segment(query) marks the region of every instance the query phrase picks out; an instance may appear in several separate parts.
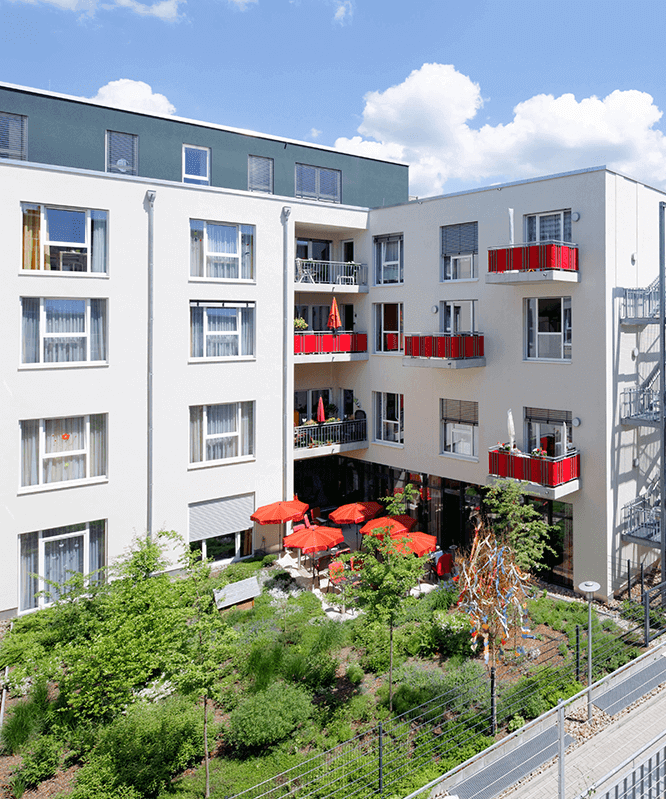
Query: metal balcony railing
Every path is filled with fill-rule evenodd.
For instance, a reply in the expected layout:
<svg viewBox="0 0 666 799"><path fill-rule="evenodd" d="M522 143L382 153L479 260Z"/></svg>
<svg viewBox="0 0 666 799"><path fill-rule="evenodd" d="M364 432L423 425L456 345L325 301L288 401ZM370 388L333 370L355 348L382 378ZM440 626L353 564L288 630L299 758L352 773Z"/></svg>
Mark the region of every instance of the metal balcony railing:
<svg viewBox="0 0 666 799"><path fill-rule="evenodd" d="M652 422L660 421L661 413L661 403L658 391L644 387L623 390L620 396L621 402L621 420L642 420Z"/></svg>
<svg viewBox="0 0 666 799"><path fill-rule="evenodd" d="M655 318L659 316L659 288L658 279L646 288L628 288L624 289L624 295L621 307L621 319L623 320Z"/></svg>
<svg viewBox="0 0 666 799"><path fill-rule="evenodd" d="M341 331L337 333L320 331L303 331L294 333L294 355L341 353L366 353L368 349L368 337L366 332Z"/></svg>
<svg viewBox="0 0 666 799"><path fill-rule="evenodd" d="M516 271L520 272L554 270L578 271L578 249L575 243L549 240L545 241L501 246L488 248L488 272L493 273L501 273L509 271Z"/></svg>
<svg viewBox="0 0 666 799"><path fill-rule="evenodd" d="M649 495L645 495L632 500L623 507L622 512L623 534L650 542L656 542L660 540L660 522L661 512L659 500L654 505L655 499Z"/></svg>
<svg viewBox="0 0 666 799"><path fill-rule="evenodd" d="M368 286L368 272L367 265L354 262L321 261L301 259L297 258L295 262L295 282L301 284L337 285Z"/></svg>
<svg viewBox="0 0 666 799"><path fill-rule="evenodd" d="M367 419L356 419L352 420L300 425L294 428L294 448L298 450L303 449L328 446L335 444L362 443L367 441Z"/></svg>
<svg viewBox="0 0 666 799"><path fill-rule="evenodd" d="M453 333L410 333L405 335L405 356L417 358L463 359L484 357L484 334L475 332Z"/></svg>

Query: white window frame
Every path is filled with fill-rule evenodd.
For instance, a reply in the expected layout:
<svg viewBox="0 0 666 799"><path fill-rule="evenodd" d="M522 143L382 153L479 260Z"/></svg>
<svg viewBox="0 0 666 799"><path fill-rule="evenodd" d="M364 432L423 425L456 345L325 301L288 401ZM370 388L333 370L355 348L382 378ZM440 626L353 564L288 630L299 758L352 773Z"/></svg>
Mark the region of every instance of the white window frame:
<svg viewBox="0 0 666 799"><path fill-rule="evenodd" d="M20 368L35 368L41 366L47 368L65 368L80 367L84 365L99 366L108 364L108 298L38 297L21 297L21 331L20 335L21 345L21 354L19 358ZM84 332L64 333L46 333L46 315L45 300L80 301L85 303L85 328ZM23 304L25 299L38 299L40 303L38 353L38 360L34 362L23 361L24 344L23 335ZM44 343L51 338L85 338L85 359L77 361L68 361L48 362L44 361ZM91 360L91 302L92 298L100 300L105 303L104 324L104 339L105 359Z"/></svg>
<svg viewBox="0 0 666 799"><path fill-rule="evenodd" d="M464 418L445 415L445 400L441 399L440 404L440 455L450 457L478 461L479 446L478 431L478 402L462 401L467 404L476 406L475 411L477 422L469 421ZM468 420L471 413L466 414ZM473 410L469 407L468 411Z"/></svg>
<svg viewBox="0 0 666 799"><path fill-rule="evenodd" d="M373 402L375 415L374 438L375 443L397 447L404 447L404 394L392 392L373 392ZM386 413L389 395L394 397L394 405L398 408L397 419L389 419ZM388 431L394 430L392 436Z"/></svg>
<svg viewBox="0 0 666 799"><path fill-rule="evenodd" d="M375 309L374 316L375 333L374 338L374 354L402 355L404 352L404 326L403 303L377 303L373 305ZM384 309L388 306L397 306L398 320L398 330L389 329L384 326ZM384 347L385 335L397 335L398 339L398 348L394 350L390 349Z"/></svg>
<svg viewBox="0 0 666 799"><path fill-rule="evenodd" d="M553 363L559 362L570 363L572 359L572 305L570 296L563 297L541 297L525 298L524 303L524 360L535 361L545 361ZM546 300L560 300L560 324L561 330L557 332L539 331L539 302ZM560 355L556 357L549 357L541 353L540 343L546 340L542 337L559 340L559 347ZM533 344L536 354L530 354L530 331L535 338ZM534 331L530 330L530 318L534 319Z"/></svg>
<svg viewBox="0 0 666 799"><path fill-rule="evenodd" d="M189 468L199 468L223 464L255 460L256 442L256 402L246 400L253 406L251 435L252 441L251 452L231 457L207 460L206 456L207 450L207 442L211 440L237 438L237 452L241 453L243 448L242 433L242 406L245 402L239 401L230 403L219 403L204 405L190 406L190 416L193 410L201 409L201 430L202 434L201 445L202 460L189 462ZM224 406L236 406L236 430L228 433L222 433L208 434L208 411L210 407ZM190 453L192 445L190 440Z"/></svg>
<svg viewBox="0 0 666 799"><path fill-rule="evenodd" d="M135 134L107 129L105 137L105 172L113 174L131 176L138 176L139 145L139 135ZM109 160L110 156L109 139L109 134L125 137L132 148L135 162L133 165L129 164L126 166L122 165L118 166L120 160L114 165L110 164Z"/></svg>
<svg viewBox="0 0 666 799"><path fill-rule="evenodd" d="M524 241L527 243L552 242L559 243L571 243L572 239L571 234L567 240L565 234L565 225L568 225L569 231L571 231L571 209L562 209L564 210L546 212L535 214L529 214L524 216ZM542 237L541 230L541 220L548 217L559 217L560 230L562 234L562 239L553 239L546 237ZM529 229L531 220L534 220L534 237L531 236Z"/></svg>
<svg viewBox="0 0 666 799"><path fill-rule="evenodd" d="M402 234L392 234L384 236L377 236L374 240L374 262L373 266L374 280L374 285L385 285L387 286L404 284L404 238ZM398 260L387 260L386 251L388 245L396 243L396 239L398 244ZM397 274L396 279L390 279L390 274Z"/></svg>
<svg viewBox="0 0 666 799"><path fill-rule="evenodd" d="M201 185L210 185L211 149L208 147L186 144L184 143L182 149L182 183ZM196 150L206 153L206 172L205 176L187 173L186 156L188 150Z"/></svg>
<svg viewBox="0 0 666 799"><path fill-rule="evenodd" d="M478 280L478 222L463 223L441 226L440 231L440 282L458 282ZM455 227L459 246L476 242L476 249L452 249L453 245L445 231L450 231ZM465 261L469 261L469 275L461 276L461 266ZM466 229L463 236L462 228Z"/></svg>
<svg viewBox="0 0 666 799"><path fill-rule="evenodd" d="M0 130L4 121L6 122L7 128L6 146L1 146L4 141L0 136L0 158L16 160L27 160L27 116L16 114L9 112L0 111ZM13 125L18 125L20 128L18 136L11 136L11 132Z"/></svg>
<svg viewBox="0 0 666 799"><path fill-rule="evenodd" d="M197 362L210 361L256 360L256 306L255 302L209 301L190 301L190 335L191 339L190 354L190 359ZM234 310L236 319L236 331L210 331L207 309L221 308ZM237 349L238 355L222 356L206 356L208 336L223 335L237 338ZM199 307L203 308L203 356L197 356L192 353L193 325L193 309ZM252 353L241 353L242 319L241 311L247 308L252 309Z"/></svg>
<svg viewBox="0 0 666 799"><path fill-rule="evenodd" d="M25 224L24 215L27 210L39 210L39 227L38 266L36 270L26 269L22 261L19 274L27 274L38 272L42 274L92 277L97 278L108 277L109 267L108 263L109 221L109 213L102 209L81 208L47 204L31 203L21 203L21 217L22 235ZM85 214L85 243L54 240L46 237L47 226L46 219L46 214L48 210L62 211ZM69 247L73 250L85 250L86 266L86 271L65 270L61 269L57 270L46 269L45 250L47 246L61 248ZM106 227L105 246L103 258L106 271L100 272L91 272L92 262L92 212L106 214ZM24 253L22 258L26 258Z"/></svg>
<svg viewBox="0 0 666 799"><path fill-rule="evenodd" d="M342 171L338 169L311 165L296 162L295 167L295 196L308 199L339 204L341 203L342 183ZM328 172L335 173L337 181L336 192L335 198L329 194L322 194L321 183L321 176L323 171ZM304 190L302 186L299 192L299 167L303 170L312 170L311 174L314 179L314 189L311 191Z"/></svg>
<svg viewBox="0 0 666 799"><path fill-rule="evenodd" d="M190 253L190 268L189 281L205 281L235 283L256 283L256 226L228 222L205 220L197 218L190 218L190 237L192 233L192 223L202 223L204 233L202 275L194 274L193 269L192 256ZM236 253L220 253L209 251L208 244L208 225L213 225L236 229ZM208 257L214 258L222 255L226 258L235 258L237 265L237 277L217 277L208 275ZM252 256L251 277L245 278L241 276L242 270L241 260L243 255L242 250L242 242L243 228L252 228Z"/></svg>
<svg viewBox="0 0 666 799"><path fill-rule="evenodd" d="M45 580L45 550L47 542L56 542L83 536L84 553L83 557L84 569L83 576L88 576L92 572L90 561L90 527L93 522L85 522L79 524L71 525L19 534L19 561L21 558L23 537L36 533L38 537L37 595L35 599L35 607L20 608L21 600L17 603L19 614L30 613L53 604L56 599L50 601L43 592L48 592L49 588ZM104 521L103 565L99 568L105 569L107 563L108 539L108 521L103 519L93 521ZM22 598L23 592L23 586L21 582L22 571L19 567L19 597ZM63 530L62 534L45 536L44 533L53 531L58 529ZM71 531L71 528L79 526L83 524L83 529ZM99 579L104 580L104 572L95 582Z"/></svg>
<svg viewBox="0 0 666 799"><path fill-rule="evenodd" d="M478 280L477 257L477 253L462 253L455 255L450 255L442 256L442 282L461 282L465 281ZM466 260L470 260L469 276L460 277L460 270L461 272L460 264Z"/></svg>
<svg viewBox="0 0 666 799"><path fill-rule="evenodd" d="M266 156L248 155L248 191L272 194L274 193L274 159ZM268 174L268 186L263 187L254 182L253 175L253 160L256 162L266 162Z"/></svg>
<svg viewBox="0 0 666 799"><path fill-rule="evenodd" d="M452 301L440 301L440 332L452 334L467 333L474 333L478 332L478 300L456 300ZM471 319L471 329L463 329L460 325L460 319L462 315L459 311L464 303L470 306L469 314Z"/></svg>
<svg viewBox="0 0 666 799"><path fill-rule="evenodd" d="M244 560L252 557L254 553L254 546L248 555L241 555L242 541L242 536L249 531L253 534L253 528L247 528L246 530L224 533L219 536L212 536L206 539L200 539L195 542L189 542L190 550L193 550L193 544L201 544L201 554L202 560L208 559L207 548L207 542L216 538L235 535L235 551L233 556L229 558L224 558L215 561L211 561L211 565L227 564Z"/></svg>
<svg viewBox="0 0 666 799"><path fill-rule="evenodd" d="M24 422L38 421L39 427L37 471L37 483L26 485L21 485L21 475L19 479L19 493L27 493L37 490L71 487L84 484L101 482L107 480L108 464L108 454L105 458L105 474L91 476L91 465L90 448L91 440L90 431L91 415L68 417L53 417L21 420L19 427L20 474L23 474L22 426ZM46 423L64 419L84 419L85 446L77 450L70 450L63 452L46 453ZM76 479L48 482L44 482L44 465L48 460L70 456L81 456L85 456L85 477ZM104 429L105 447L108 452L108 414L94 414L104 419Z"/></svg>

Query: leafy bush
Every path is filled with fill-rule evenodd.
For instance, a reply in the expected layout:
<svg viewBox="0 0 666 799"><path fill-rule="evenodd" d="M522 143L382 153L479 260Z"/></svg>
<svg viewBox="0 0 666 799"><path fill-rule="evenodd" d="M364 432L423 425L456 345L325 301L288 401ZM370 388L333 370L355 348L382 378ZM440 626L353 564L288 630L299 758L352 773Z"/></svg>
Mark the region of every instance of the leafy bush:
<svg viewBox="0 0 666 799"><path fill-rule="evenodd" d="M363 649L363 653L360 662L364 670L375 673L383 673L388 670L390 658L389 639L389 630L386 625L378 622L368 623L367 619L362 618L354 626L354 635L355 643ZM399 653L396 648L394 659L399 659Z"/></svg>
<svg viewBox="0 0 666 799"><path fill-rule="evenodd" d="M225 585L243 580L252 576L262 568L263 562L263 558L257 559L254 558L231 563L220 572L219 577L220 585Z"/></svg>
<svg viewBox="0 0 666 799"><path fill-rule="evenodd" d="M0 731L0 740L3 750L10 754L15 754L27 743L30 738L48 728L50 714L50 707L48 697L48 688L45 681L41 680L34 684L27 698L17 703L8 715Z"/></svg>
<svg viewBox="0 0 666 799"><path fill-rule="evenodd" d="M358 663L352 663L347 667L346 672L346 677L352 684L357 685L361 683L365 675L365 673L362 668Z"/></svg>
<svg viewBox="0 0 666 799"><path fill-rule="evenodd" d="M516 715L511 718L508 724L507 728L509 732L513 732L519 729L525 725L525 719L520 715Z"/></svg>
<svg viewBox="0 0 666 799"><path fill-rule="evenodd" d="M278 560L278 554L268 554L263 557L261 562L263 568L269 567Z"/></svg>
<svg viewBox="0 0 666 799"><path fill-rule="evenodd" d="M287 737L298 727L306 722L311 716L313 712L310 693L304 688L282 683L275 683L266 690L247 696L230 715L229 740L240 750L251 750L274 745Z"/></svg>
<svg viewBox="0 0 666 799"><path fill-rule="evenodd" d="M440 654L448 658L456 656L466 658L472 657L473 653L471 649L471 629L469 616L461 612L449 613L440 610L434 612L434 621L439 633Z"/></svg>
<svg viewBox="0 0 666 799"><path fill-rule="evenodd" d="M42 782L54 776L58 769L60 762L60 752L61 748L58 742L51 736L41 736L24 757L22 765L12 776L10 783L13 792L16 799L20 799L25 790L36 787Z"/></svg>

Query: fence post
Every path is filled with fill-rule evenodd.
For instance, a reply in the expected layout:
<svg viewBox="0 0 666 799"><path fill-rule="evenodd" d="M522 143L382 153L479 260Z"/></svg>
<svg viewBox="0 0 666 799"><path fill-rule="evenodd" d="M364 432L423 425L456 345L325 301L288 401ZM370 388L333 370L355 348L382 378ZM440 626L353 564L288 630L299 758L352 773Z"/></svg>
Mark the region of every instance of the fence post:
<svg viewBox="0 0 666 799"><path fill-rule="evenodd" d="M580 683L580 625L576 624L576 681Z"/></svg>
<svg viewBox="0 0 666 799"><path fill-rule="evenodd" d="M383 726L381 721L378 728L379 736L379 793L382 794L383 792Z"/></svg>
<svg viewBox="0 0 666 799"><path fill-rule="evenodd" d="M565 742L564 719L564 700L558 699L558 737L559 741L558 754L558 799L565 799Z"/></svg>
<svg viewBox="0 0 666 799"><path fill-rule="evenodd" d="M495 736L497 728L496 703L496 672L495 667L491 667L490 681L491 689L491 736Z"/></svg>
<svg viewBox="0 0 666 799"><path fill-rule="evenodd" d="M628 594L628 600L631 601L631 563L630 559L627 559L627 568L628 586L627 590Z"/></svg>
<svg viewBox="0 0 666 799"><path fill-rule="evenodd" d="M644 598L645 591L644 582L644 566L642 562L640 565L640 570L641 592L641 602L643 602Z"/></svg>
<svg viewBox="0 0 666 799"><path fill-rule="evenodd" d="M644 608L644 645L646 649L649 644L650 640L649 619L650 595L649 591L644 594L643 602Z"/></svg>

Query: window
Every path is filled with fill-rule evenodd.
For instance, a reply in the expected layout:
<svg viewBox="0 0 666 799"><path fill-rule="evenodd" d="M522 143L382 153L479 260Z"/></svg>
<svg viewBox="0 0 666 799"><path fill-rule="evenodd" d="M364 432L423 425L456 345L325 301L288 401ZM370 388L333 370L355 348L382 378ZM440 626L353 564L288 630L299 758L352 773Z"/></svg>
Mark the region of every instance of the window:
<svg viewBox="0 0 666 799"><path fill-rule="evenodd" d="M402 394L378 392L373 392L375 409L375 441L402 445L404 441L403 431L404 425L404 399Z"/></svg>
<svg viewBox="0 0 666 799"><path fill-rule="evenodd" d="M209 500L189 505L189 540L191 550L200 552L203 559L209 558L215 561L230 561L251 555L253 550L252 534L254 525L250 517L254 510L254 493Z"/></svg>
<svg viewBox="0 0 666 799"><path fill-rule="evenodd" d="M0 158L4 158L20 160L27 160L27 117L7 112L0 111Z"/></svg>
<svg viewBox="0 0 666 799"><path fill-rule="evenodd" d="M217 462L250 457L254 456L254 401L213 405L195 406L190 408L190 463Z"/></svg>
<svg viewBox="0 0 666 799"><path fill-rule="evenodd" d="M404 347L403 334L404 329L403 316L403 303L385 303L383 304L375 304L375 352L380 353L402 352Z"/></svg>
<svg viewBox="0 0 666 799"><path fill-rule="evenodd" d="M308 330L320 332L330 332L328 325L328 320L330 312L330 305L318 305L296 304L294 307L294 317L304 319L308 326ZM338 303L338 308L342 324L341 330L346 332L355 330L354 317L354 306L350 303Z"/></svg>
<svg viewBox="0 0 666 799"><path fill-rule="evenodd" d="M453 334L477 332L477 300L458 300L456 301L444 301L440 302L440 320L441 332Z"/></svg>
<svg viewBox="0 0 666 799"><path fill-rule="evenodd" d="M572 327L571 298L566 296L561 298L530 298L525 300L526 334L526 359L570 360L572 348Z"/></svg>
<svg viewBox="0 0 666 799"><path fill-rule="evenodd" d="M254 356L255 304L251 302L222 302L190 301L191 330L191 348L190 353L192 358L212 359Z"/></svg>
<svg viewBox="0 0 666 799"><path fill-rule="evenodd" d="M55 364L94 361L107 361L107 299L79 299L33 298L23 297L21 301L22 309L22 335L21 362L25 364Z"/></svg>
<svg viewBox="0 0 666 799"><path fill-rule="evenodd" d="M21 421L21 486L26 487L69 481L81 481L106 476L107 462L107 414L91 415L50 419L36 419Z"/></svg>
<svg viewBox="0 0 666 799"><path fill-rule="evenodd" d="M341 187L342 173L338 170L296 163L296 182L295 196L300 197L335 203L341 203Z"/></svg>
<svg viewBox="0 0 666 799"><path fill-rule="evenodd" d="M525 242L534 242L552 241L557 242L572 242L571 210L563 210L549 213L529 215L525 217Z"/></svg>
<svg viewBox="0 0 666 799"><path fill-rule="evenodd" d="M297 239L296 246L296 258L304 260L311 260L329 262L331 258L332 241L323 240Z"/></svg>
<svg viewBox="0 0 666 799"><path fill-rule="evenodd" d="M449 225L441 227L441 281L477 279L478 227L478 222L461 224Z"/></svg>
<svg viewBox="0 0 666 799"><path fill-rule="evenodd" d="M200 220L190 220L190 276L231 280L254 280L254 266L255 226L207 222Z"/></svg>
<svg viewBox="0 0 666 799"><path fill-rule="evenodd" d="M440 399L440 450L441 454L448 454L474 457L478 457L478 403L470 401L449 399Z"/></svg>
<svg viewBox="0 0 666 799"><path fill-rule="evenodd" d="M403 269L403 238L401 234L387 236L375 237L374 241L375 251L375 281L376 285L404 283Z"/></svg>
<svg viewBox="0 0 666 799"><path fill-rule="evenodd" d="M95 583L103 582L104 577L100 570L106 566L106 520L99 520L90 522L26 533L19 536L20 548L20 584L19 611L25 611L48 605L67 593L67 589L61 586L75 575L91 575L88 582Z"/></svg>
<svg viewBox="0 0 666 799"><path fill-rule="evenodd" d="M106 134L107 159L106 170L108 172L127 175L138 175L138 135L108 130Z"/></svg>
<svg viewBox="0 0 666 799"><path fill-rule="evenodd" d="M326 415L333 415L337 416L339 409L333 403L333 393L332 389L326 388L321 389L299 390L294 392L294 422L298 418L298 424L303 424L309 420L316 420L319 400L321 398L323 402ZM331 406L336 409L334 411Z"/></svg>
<svg viewBox="0 0 666 799"><path fill-rule="evenodd" d="M272 158L248 155L248 190L269 193L273 194L274 188L274 162Z"/></svg>
<svg viewBox="0 0 666 799"><path fill-rule="evenodd" d="M32 204L22 204L23 270L107 273L107 262L108 219L106 211L62 208Z"/></svg>
<svg viewBox="0 0 666 799"><path fill-rule="evenodd" d="M183 182L186 183L202 185L210 185L210 150L209 148L183 144Z"/></svg>
<svg viewBox="0 0 666 799"><path fill-rule="evenodd" d="M525 438L527 445L527 450L530 452L537 448L545 450L546 454L551 457L565 455L569 450L574 449L573 440L572 411L569 411L524 407Z"/></svg>

